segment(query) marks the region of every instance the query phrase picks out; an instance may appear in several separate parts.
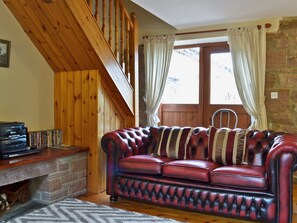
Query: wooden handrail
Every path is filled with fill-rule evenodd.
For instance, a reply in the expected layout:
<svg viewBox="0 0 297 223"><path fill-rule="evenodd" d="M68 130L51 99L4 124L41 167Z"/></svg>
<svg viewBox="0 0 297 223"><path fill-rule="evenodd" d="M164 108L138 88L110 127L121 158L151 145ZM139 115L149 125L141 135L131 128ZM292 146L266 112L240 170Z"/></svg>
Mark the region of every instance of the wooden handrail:
<svg viewBox="0 0 297 223"><path fill-rule="evenodd" d="M95 2L91 0L86 0L86 1L90 8L97 23L116 58L127 78L130 82L131 76L129 75L134 75L135 73L134 66L130 65L135 64L134 60L137 53L135 45L135 41L138 43L135 33L138 33L138 29L136 20L135 15L131 16L129 14L125 8L122 0L95 0ZM133 47L131 50L131 45Z"/></svg>

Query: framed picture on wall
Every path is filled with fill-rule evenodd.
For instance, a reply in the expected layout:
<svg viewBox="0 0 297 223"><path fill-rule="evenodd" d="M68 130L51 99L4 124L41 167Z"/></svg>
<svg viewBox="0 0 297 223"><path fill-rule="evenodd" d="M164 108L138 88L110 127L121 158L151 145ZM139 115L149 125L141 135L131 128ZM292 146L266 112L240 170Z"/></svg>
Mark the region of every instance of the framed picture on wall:
<svg viewBox="0 0 297 223"><path fill-rule="evenodd" d="M11 42L9 41L0 39L0 67L9 67L10 53L10 46Z"/></svg>

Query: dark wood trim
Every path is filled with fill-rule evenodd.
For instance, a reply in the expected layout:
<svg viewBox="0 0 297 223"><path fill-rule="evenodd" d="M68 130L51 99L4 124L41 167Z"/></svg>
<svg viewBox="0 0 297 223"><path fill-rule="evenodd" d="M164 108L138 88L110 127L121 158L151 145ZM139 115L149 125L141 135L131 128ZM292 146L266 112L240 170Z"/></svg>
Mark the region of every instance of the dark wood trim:
<svg viewBox="0 0 297 223"><path fill-rule="evenodd" d="M171 111L173 110L177 112L184 111L186 107L187 112L188 111L197 111L197 110L199 106L198 104L162 104L162 110L166 112L167 111Z"/></svg>
<svg viewBox="0 0 297 223"><path fill-rule="evenodd" d="M195 44L185 45L174 46L174 49L180 49L189 48L193 48L200 47L200 49L201 51L201 48L206 47L210 47L223 46L227 44L227 45L229 44L225 41L221 42L217 42L207 43L199 43Z"/></svg>
<svg viewBox="0 0 297 223"><path fill-rule="evenodd" d="M61 149L53 148L46 148L42 150L42 152L35 154L31 155L27 155L13 158L2 160L0 160L0 170L2 170L25 165L36 163L44 161L53 160L57 158L64 157L83 152L88 152L90 148L82 147L66 147L62 148L61 146Z"/></svg>

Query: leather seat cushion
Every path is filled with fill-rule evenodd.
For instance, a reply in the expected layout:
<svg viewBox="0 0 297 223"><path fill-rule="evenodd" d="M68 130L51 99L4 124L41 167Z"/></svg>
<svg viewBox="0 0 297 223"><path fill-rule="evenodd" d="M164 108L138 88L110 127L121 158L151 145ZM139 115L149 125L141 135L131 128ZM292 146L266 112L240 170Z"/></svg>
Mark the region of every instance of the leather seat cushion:
<svg viewBox="0 0 297 223"><path fill-rule="evenodd" d="M220 166L220 165L214 162L202 160L178 160L166 163L165 163L163 167L163 171L162 175L168 177L180 178L185 179L201 181L208 182L210 181L209 175L210 171L211 171Z"/></svg>
<svg viewBox="0 0 297 223"><path fill-rule="evenodd" d="M162 166L163 166L165 162L169 162L174 160L174 159L166 157L158 157L150 155L136 155L121 159L119 162L119 171L122 172L134 173L155 174L161 174L162 172Z"/></svg>
<svg viewBox="0 0 297 223"><path fill-rule="evenodd" d="M210 172L210 180L212 184L221 185L240 188L245 188L261 190L266 190L268 185L266 174L265 167L260 166L240 165L232 165L230 166L226 166L220 167Z"/></svg>

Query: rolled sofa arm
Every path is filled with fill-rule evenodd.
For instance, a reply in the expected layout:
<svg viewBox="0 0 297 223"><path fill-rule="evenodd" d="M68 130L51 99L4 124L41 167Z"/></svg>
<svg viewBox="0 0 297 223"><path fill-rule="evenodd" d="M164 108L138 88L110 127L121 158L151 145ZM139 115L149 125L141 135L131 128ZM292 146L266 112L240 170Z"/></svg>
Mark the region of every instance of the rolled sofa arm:
<svg viewBox="0 0 297 223"><path fill-rule="evenodd" d="M137 127L131 128L120 129L106 133L101 140L101 145L106 154L114 156L116 153L118 156L118 158L128 157L128 156L146 153L149 148L150 140L149 135L150 137L150 132L149 127Z"/></svg>
<svg viewBox="0 0 297 223"><path fill-rule="evenodd" d="M137 127L131 128L121 129L106 133L101 140L101 146L107 155L107 175L106 188L107 194L111 195L111 199L117 197L114 193L114 178L118 171L118 161L123 158L134 155L145 154L149 153L152 146L152 138L150 135L150 127Z"/></svg>
<svg viewBox="0 0 297 223"><path fill-rule="evenodd" d="M266 164L268 176L270 187L271 192L275 194L277 198L278 202L277 207L278 214L277 215L279 218L277 222L291 222L292 218L293 203L292 200L292 176L294 171L297 170L297 136L289 134L284 134L276 137L274 142L267 156Z"/></svg>

